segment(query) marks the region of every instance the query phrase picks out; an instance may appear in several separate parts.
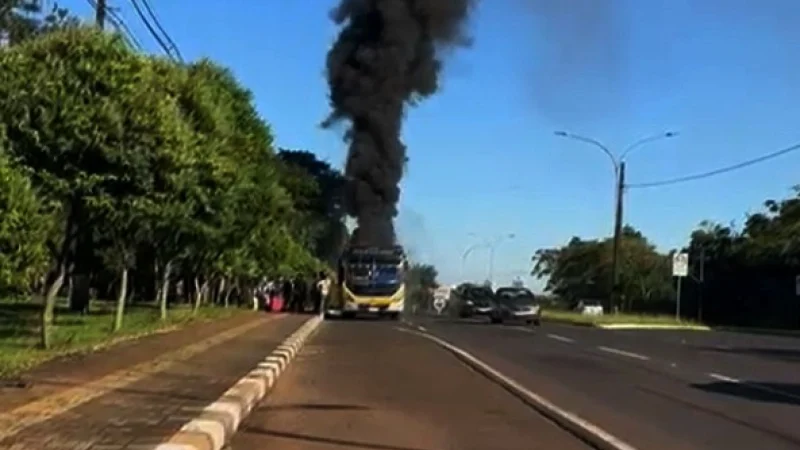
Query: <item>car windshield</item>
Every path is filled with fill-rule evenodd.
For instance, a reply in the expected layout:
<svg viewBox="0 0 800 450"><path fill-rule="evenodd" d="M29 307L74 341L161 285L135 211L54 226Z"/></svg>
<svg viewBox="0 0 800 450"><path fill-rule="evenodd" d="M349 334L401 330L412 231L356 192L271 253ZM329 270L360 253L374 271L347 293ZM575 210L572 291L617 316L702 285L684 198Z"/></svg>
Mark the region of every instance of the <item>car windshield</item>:
<svg viewBox="0 0 800 450"><path fill-rule="evenodd" d="M500 302L517 305L530 305L536 303L533 293L524 288L502 288L497 290L496 296Z"/></svg>

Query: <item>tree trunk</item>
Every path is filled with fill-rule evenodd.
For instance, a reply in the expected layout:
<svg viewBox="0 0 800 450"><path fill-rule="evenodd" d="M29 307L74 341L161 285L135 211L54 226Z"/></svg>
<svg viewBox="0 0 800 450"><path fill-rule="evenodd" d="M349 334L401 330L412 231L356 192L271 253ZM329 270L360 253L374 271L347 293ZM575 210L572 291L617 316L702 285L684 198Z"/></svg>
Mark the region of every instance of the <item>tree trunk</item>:
<svg viewBox="0 0 800 450"><path fill-rule="evenodd" d="M46 292L42 309L41 322L41 335L40 346L44 349L49 349L51 345L50 336L50 331L53 321L56 300L58 293L63 285L66 274L66 270L65 263L62 262L59 266L59 268L54 280Z"/></svg>
<svg viewBox="0 0 800 450"><path fill-rule="evenodd" d="M208 285L208 281L205 281L201 286L200 281L200 277L195 277L194 280L195 293L194 291L193 313L196 313L199 309L205 294Z"/></svg>
<svg viewBox="0 0 800 450"><path fill-rule="evenodd" d="M116 332L122 328L128 287L128 280L129 270L125 267L121 272L121 279L115 314L115 317L113 325L113 331Z"/></svg>
<svg viewBox="0 0 800 450"><path fill-rule="evenodd" d="M231 285L227 287L223 298L223 306L227 309L230 305L230 297L233 292L235 287L231 283Z"/></svg>
<svg viewBox="0 0 800 450"><path fill-rule="evenodd" d="M217 293L217 302L223 306L227 308L228 305L226 296L227 288L227 278L223 276L219 281Z"/></svg>
<svg viewBox="0 0 800 450"><path fill-rule="evenodd" d="M172 262L168 261L164 266L162 275L161 284L159 291L160 296L159 301L160 315L160 319L163 321L167 320L167 303L169 291L169 284L172 267Z"/></svg>

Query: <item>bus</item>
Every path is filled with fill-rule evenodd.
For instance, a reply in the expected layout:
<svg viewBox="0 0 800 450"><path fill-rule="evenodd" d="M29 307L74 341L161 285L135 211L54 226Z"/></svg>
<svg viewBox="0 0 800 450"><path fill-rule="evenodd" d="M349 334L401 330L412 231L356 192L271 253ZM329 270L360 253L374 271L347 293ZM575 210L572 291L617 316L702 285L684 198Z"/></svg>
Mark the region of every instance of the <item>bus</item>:
<svg viewBox="0 0 800 450"><path fill-rule="evenodd" d="M338 262L336 282L332 291L331 301L328 315L339 315L343 318L352 318L359 314L377 315L395 320L399 318L405 307L406 287L405 278L409 265L402 245L385 248L378 247L352 246L345 249Z"/></svg>

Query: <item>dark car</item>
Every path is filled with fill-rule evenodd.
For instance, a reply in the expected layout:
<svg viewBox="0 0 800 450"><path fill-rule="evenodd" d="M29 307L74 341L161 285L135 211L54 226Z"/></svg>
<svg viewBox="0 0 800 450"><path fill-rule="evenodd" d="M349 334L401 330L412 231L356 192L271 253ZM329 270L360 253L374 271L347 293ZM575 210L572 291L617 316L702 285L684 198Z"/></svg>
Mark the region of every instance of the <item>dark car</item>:
<svg viewBox="0 0 800 450"><path fill-rule="evenodd" d="M541 322L541 308L534 295L531 291L523 287L504 287L498 289L495 293L495 307L489 316L492 323L502 323L508 321L516 321L539 326Z"/></svg>
<svg viewBox="0 0 800 450"><path fill-rule="evenodd" d="M488 316L494 308L494 294L490 288L482 286L469 284L464 284L456 288L453 294L458 305L458 315L463 318L467 318L477 316Z"/></svg>

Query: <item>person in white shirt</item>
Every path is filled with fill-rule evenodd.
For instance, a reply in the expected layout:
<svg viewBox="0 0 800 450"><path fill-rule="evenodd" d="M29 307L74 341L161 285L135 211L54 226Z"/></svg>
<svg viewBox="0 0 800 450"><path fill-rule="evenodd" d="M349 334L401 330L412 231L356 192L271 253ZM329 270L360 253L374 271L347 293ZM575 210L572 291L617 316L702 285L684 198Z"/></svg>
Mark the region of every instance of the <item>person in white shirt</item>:
<svg viewBox="0 0 800 450"><path fill-rule="evenodd" d="M318 307L319 311L324 311L325 307L327 303L327 298L329 294L331 282L329 278L324 272L319 272L319 279L316 284L317 291L319 296L319 302Z"/></svg>

